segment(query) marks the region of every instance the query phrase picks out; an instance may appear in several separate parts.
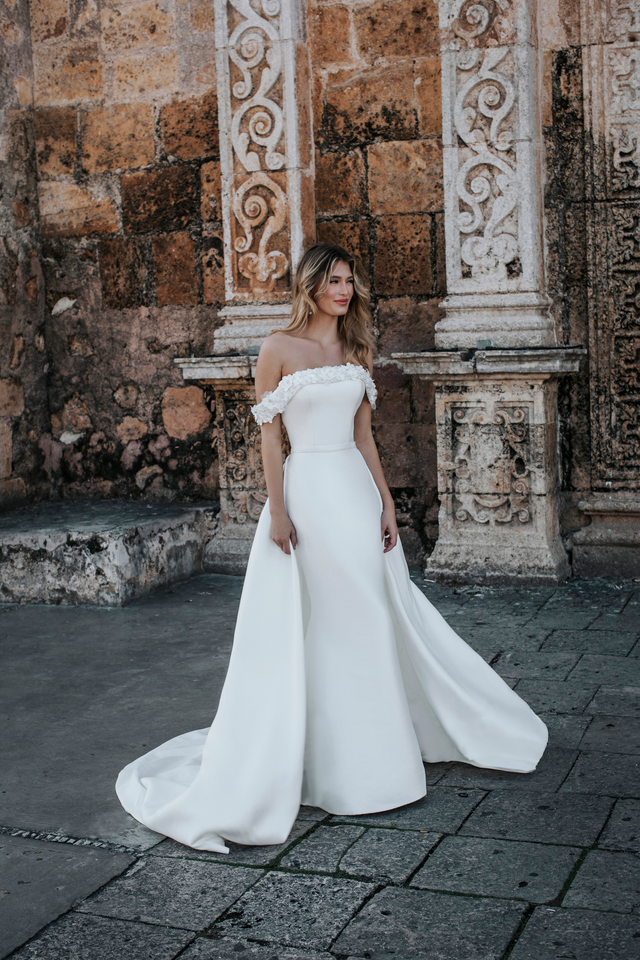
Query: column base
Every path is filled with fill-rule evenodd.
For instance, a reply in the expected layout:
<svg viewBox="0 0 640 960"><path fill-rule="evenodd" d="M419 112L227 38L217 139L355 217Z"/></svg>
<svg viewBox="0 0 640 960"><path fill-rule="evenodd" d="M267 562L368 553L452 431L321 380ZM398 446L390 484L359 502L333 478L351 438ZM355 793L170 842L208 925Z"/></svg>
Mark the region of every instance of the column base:
<svg viewBox="0 0 640 960"><path fill-rule="evenodd" d="M446 310L446 316L435 325L435 344L439 350L472 349L477 348L479 342L489 341L495 348L540 348L556 346L555 325L549 314L550 298L537 293L508 293L494 294L471 293L449 296L439 305Z"/></svg>
<svg viewBox="0 0 640 960"><path fill-rule="evenodd" d="M253 523L242 524L228 523L220 529L217 534L206 546L203 563L205 573L214 573L243 576L245 573L257 525Z"/></svg>
<svg viewBox="0 0 640 960"><path fill-rule="evenodd" d="M640 495L611 494L597 496L579 503L579 509L591 520L590 524L576 533L573 538L573 575L584 577L615 577L634 578L640 576Z"/></svg>
<svg viewBox="0 0 640 960"><path fill-rule="evenodd" d="M546 584L554 584L567 578L571 572L567 554L559 537L539 546L511 544L493 544L489 541L466 544L444 542L440 539L426 563L425 574L440 581L447 582L480 583L505 583L514 582Z"/></svg>

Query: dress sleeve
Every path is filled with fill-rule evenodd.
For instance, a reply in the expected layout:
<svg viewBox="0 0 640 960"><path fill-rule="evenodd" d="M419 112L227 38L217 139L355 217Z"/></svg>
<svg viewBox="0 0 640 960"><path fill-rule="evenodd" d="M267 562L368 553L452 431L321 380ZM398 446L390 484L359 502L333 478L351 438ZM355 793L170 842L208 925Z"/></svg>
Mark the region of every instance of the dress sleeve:
<svg viewBox="0 0 640 960"><path fill-rule="evenodd" d="M286 401L279 387L275 391L265 393L259 403L251 407L251 411L257 424L271 423L275 416L283 412L286 406Z"/></svg>

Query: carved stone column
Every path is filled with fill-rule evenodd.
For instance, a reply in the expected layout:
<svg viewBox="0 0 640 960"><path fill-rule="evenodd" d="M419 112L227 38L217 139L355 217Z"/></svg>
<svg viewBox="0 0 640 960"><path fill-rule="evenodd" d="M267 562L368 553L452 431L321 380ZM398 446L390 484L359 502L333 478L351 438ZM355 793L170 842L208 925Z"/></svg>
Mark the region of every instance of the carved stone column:
<svg viewBox="0 0 640 960"><path fill-rule="evenodd" d="M440 0L442 79L447 286L448 296L443 303L447 316L436 325L435 341L438 348L476 347L478 339L488 339L498 347L550 346L556 343L553 323L548 312L550 301L543 289L540 146L536 75L537 56L535 23L531 19L532 0Z"/></svg>
<svg viewBox="0 0 640 960"><path fill-rule="evenodd" d="M579 504L589 525L574 537L574 555L578 571L587 575L640 576L640 48L640 0L581 0L581 31L584 89L588 238L591 414L592 494Z"/></svg>
<svg viewBox="0 0 640 960"><path fill-rule="evenodd" d="M221 522L219 535L207 546L204 568L212 572L243 573L257 522L266 497L259 445L260 433L248 409L255 401L253 378L255 359L264 336L289 322L291 298L291 275L306 245L315 238L314 176L308 53L304 40L304 4L299 0L214 0L220 140L220 167L224 240L226 304L219 314L226 322L214 333L214 357L179 361L185 379L197 379L214 387L216 402L216 425L220 472Z"/></svg>
<svg viewBox="0 0 640 960"><path fill-rule="evenodd" d="M537 56L534 0L440 0L447 282L446 315L435 327L436 350L421 354L392 354L406 372L435 381L438 449L439 537L426 571L440 578L491 580L515 578L555 581L569 574L568 558L559 534L557 495L557 378L577 370L584 348L558 348L544 284L541 197L541 133L537 101Z"/></svg>

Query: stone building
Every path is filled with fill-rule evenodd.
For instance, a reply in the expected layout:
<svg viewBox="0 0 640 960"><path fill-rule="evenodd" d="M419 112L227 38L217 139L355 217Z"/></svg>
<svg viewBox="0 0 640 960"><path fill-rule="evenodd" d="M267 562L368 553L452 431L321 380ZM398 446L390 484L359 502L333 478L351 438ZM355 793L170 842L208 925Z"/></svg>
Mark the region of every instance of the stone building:
<svg viewBox="0 0 640 960"><path fill-rule="evenodd" d="M397 506L406 552L437 576L559 578L570 574L640 575L640 0L0 0L1 87L0 144L0 501L3 508L48 498L171 501L221 500L221 528L207 552L209 569L241 570L265 496L257 431L249 415L253 367L261 339L288 318L291 267L315 237L352 248L369 274L378 346L375 435Z"/></svg>

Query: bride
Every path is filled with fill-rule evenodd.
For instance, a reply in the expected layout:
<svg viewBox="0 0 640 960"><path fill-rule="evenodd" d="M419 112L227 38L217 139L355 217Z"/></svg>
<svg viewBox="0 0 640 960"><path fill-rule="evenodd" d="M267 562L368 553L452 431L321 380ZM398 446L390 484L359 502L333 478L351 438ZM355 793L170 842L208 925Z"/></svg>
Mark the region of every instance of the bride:
<svg viewBox="0 0 640 960"><path fill-rule="evenodd" d="M394 507L371 432L371 411L375 404L368 299L359 266L351 255L337 246L317 244L304 253L294 281L291 324L264 340L257 363L255 420L261 425L263 462L269 498L257 526L237 619L232 655L217 714L210 728L180 735L129 764L120 774L115 788L125 809L144 825L194 848L228 853L224 839L247 845L278 844L286 840L302 802L339 815L369 814L414 802L426 794L424 762L459 761L481 767L525 773L533 771L547 743L546 725L450 627L410 580L398 535ZM291 455L282 467L281 418L290 438Z"/></svg>

